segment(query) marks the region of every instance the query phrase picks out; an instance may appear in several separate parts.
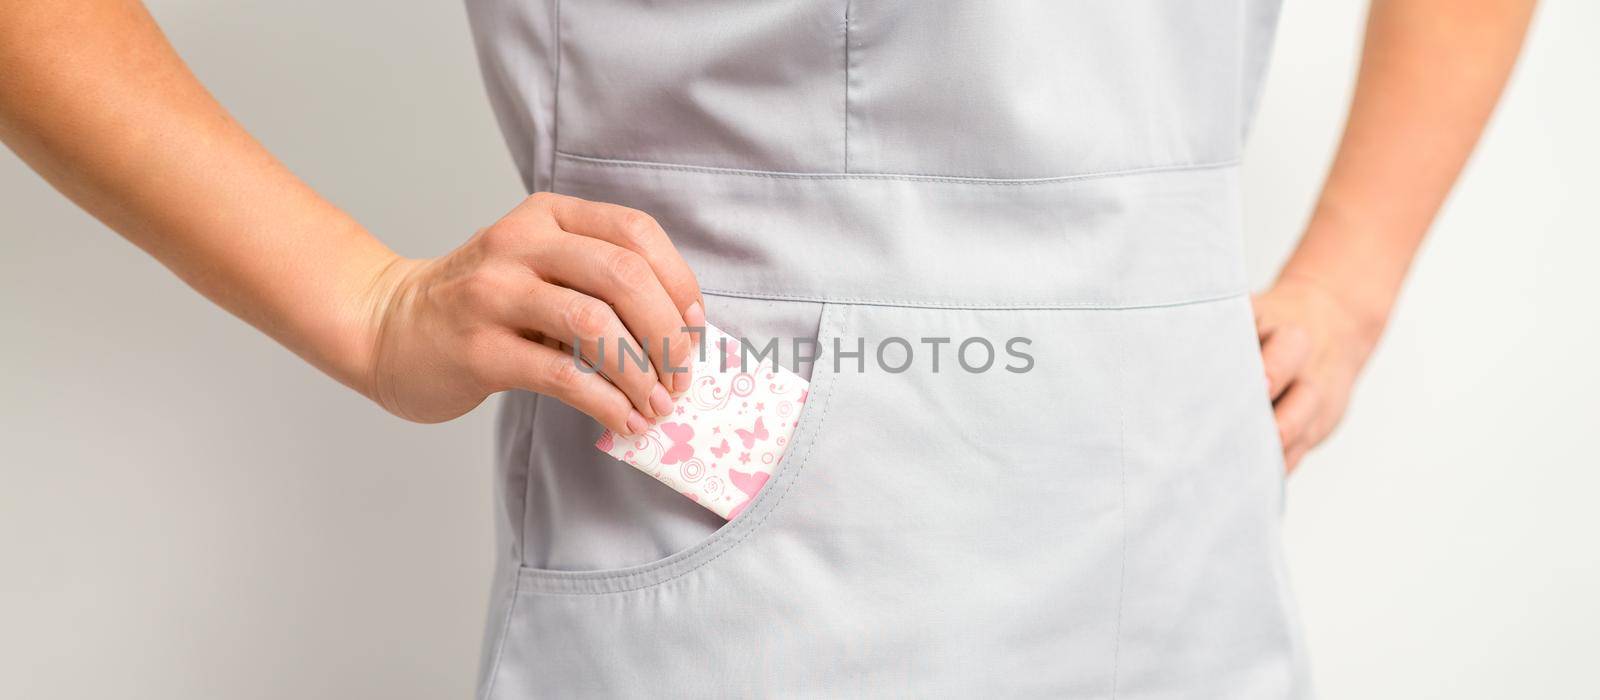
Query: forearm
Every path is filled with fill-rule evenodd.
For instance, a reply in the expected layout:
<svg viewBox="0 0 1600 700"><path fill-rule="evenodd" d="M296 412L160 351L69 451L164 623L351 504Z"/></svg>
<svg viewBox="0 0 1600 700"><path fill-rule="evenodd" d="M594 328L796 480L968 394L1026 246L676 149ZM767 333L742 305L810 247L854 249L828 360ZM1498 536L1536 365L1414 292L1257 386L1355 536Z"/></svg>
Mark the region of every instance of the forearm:
<svg viewBox="0 0 1600 700"><path fill-rule="evenodd" d="M1536 0L1373 0L1361 67L1345 133L1307 231L1281 275L1316 284L1343 301L1376 334L1386 321L1415 252L1478 139L1513 66Z"/></svg>
<svg viewBox="0 0 1600 700"><path fill-rule="evenodd" d="M257 327L342 382L365 392L377 283L397 257L356 222L308 188L246 133L190 74L141 4L128 0L13 0L0 3L0 138L68 197L163 263L201 293Z"/></svg>

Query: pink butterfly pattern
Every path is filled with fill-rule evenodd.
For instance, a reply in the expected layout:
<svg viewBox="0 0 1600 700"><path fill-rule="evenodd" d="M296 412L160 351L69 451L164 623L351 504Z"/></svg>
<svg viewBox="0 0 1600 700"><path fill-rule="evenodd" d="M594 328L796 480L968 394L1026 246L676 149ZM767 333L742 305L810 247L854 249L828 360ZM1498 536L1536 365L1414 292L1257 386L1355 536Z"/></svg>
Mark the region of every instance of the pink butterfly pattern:
<svg viewBox="0 0 1600 700"><path fill-rule="evenodd" d="M758 415L755 420L751 430L735 429L735 432L747 450L754 447L755 442L767 439L770 435L764 424L762 417Z"/></svg>
<svg viewBox="0 0 1600 700"><path fill-rule="evenodd" d="M707 357L695 359L691 389L675 398L675 410L638 436L620 436L606 430L595 445L598 449L656 479L728 520L744 512L770 478L794 432L809 386L801 377L766 360L758 364L748 357L743 372L739 364L739 341L707 324ZM728 435L735 436L744 449L735 453Z"/></svg>
<svg viewBox="0 0 1600 700"><path fill-rule="evenodd" d="M770 474L765 472L746 473L735 470L729 470L729 478L733 485L746 495L745 502L736 507L727 519L731 520L739 515L753 498L756 493L765 485L770 478Z"/></svg>
<svg viewBox="0 0 1600 700"><path fill-rule="evenodd" d="M659 462L664 465L669 465L687 461L695 454L692 440L695 432L693 426L680 423L664 422L658 425L661 433L671 441L661 456Z"/></svg>

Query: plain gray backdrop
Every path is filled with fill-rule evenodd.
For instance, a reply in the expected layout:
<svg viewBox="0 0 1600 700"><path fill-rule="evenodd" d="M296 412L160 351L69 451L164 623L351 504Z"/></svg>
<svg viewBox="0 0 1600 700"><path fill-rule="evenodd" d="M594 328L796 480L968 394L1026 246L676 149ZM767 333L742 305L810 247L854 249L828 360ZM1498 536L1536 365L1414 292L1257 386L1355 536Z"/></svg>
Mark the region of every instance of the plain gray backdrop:
<svg viewBox="0 0 1600 700"><path fill-rule="evenodd" d="M414 426L388 416L209 304L47 187L8 152L0 154L0 698L442 698L471 694L491 562L490 404L446 426ZM1323 697L1410 698L1596 697L1600 686L1591 666L1600 647L1599 459L1592 448L1600 423L1599 321L1600 216L1596 215L1600 53L1592 39L1600 7L1585 0L1547 0L1503 109L1437 226L1343 428L1291 481L1286 540ZM405 255L440 254L514 205L522 193L481 90L461 5L440 3L157 0L151 7L180 51L229 109L292 168ZM1363 4L1289 0L1266 96L1246 161L1249 252L1254 277L1265 285L1297 235L1331 156L1354 75Z"/></svg>

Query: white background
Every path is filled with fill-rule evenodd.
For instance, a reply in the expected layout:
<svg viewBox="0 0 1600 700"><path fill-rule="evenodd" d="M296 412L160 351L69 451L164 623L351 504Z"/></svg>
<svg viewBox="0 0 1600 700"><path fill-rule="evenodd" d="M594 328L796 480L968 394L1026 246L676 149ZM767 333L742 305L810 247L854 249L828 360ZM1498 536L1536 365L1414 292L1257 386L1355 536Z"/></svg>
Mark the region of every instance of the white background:
<svg viewBox="0 0 1600 700"><path fill-rule="evenodd" d="M0 698L436 698L471 694L491 560L490 405L451 425L420 427L392 419L207 303L50 190L6 151L0 157ZM1286 542L1323 698L1600 697L1600 543L1600 464L1593 443L1600 426L1600 344L1596 157L1600 119L1600 5L1584 0L1547 1L1503 109L1438 225L1344 427L1291 481ZM238 117L303 177L407 255L439 254L513 205L522 194L484 98L459 3L159 0L152 6L181 52ZM1297 235L1334 147L1359 48L1362 3L1290 0L1245 170L1251 267L1264 284Z"/></svg>

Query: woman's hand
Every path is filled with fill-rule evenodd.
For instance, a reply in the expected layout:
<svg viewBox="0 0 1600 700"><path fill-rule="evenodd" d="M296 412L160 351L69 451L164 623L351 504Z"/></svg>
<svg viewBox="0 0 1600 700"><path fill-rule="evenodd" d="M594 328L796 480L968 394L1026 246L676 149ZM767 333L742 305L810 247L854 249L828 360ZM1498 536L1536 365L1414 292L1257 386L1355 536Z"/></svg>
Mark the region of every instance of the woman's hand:
<svg viewBox="0 0 1600 700"><path fill-rule="evenodd" d="M1311 279L1286 276L1252 299L1262 356L1287 470L1292 473L1306 452L1330 435L1345 413L1357 377L1371 353L1382 328L1382 320L1375 321Z"/></svg>
<svg viewBox="0 0 1600 700"><path fill-rule="evenodd" d="M689 373L667 371L689 366L693 341L683 329L706 323L696 278L656 221L639 210L540 192L449 254L432 260L397 260L373 283L370 370L363 391L389 411L413 421L445 421L469 411L490 394L513 388L554 396L621 434L637 434L647 427L646 419L664 415L672 409L670 394L688 388ZM600 373L583 371L572 354L573 343ZM624 342L635 357L650 357L646 368L619 352Z"/></svg>
<svg viewBox="0 0 1600 700"><path fill-rule="evenodd" d="M1512 69L1535 5L1535 0L1373 0L1369 13L1361 67L1341 143L1306 231L1273 287L1255 298L1257 324L1287 466L1292 471L1305 453L1329 435L1342 417L1356 377L1375 344L1422 239L1473 148Z"/></svg>

